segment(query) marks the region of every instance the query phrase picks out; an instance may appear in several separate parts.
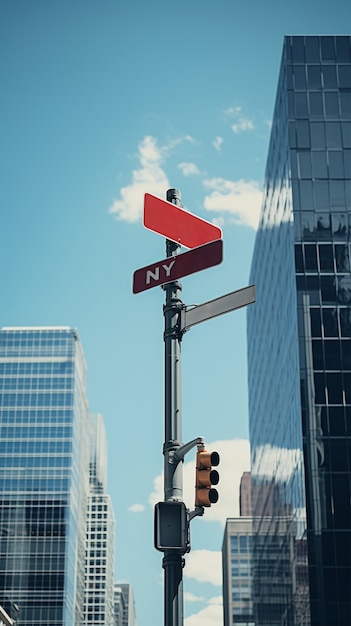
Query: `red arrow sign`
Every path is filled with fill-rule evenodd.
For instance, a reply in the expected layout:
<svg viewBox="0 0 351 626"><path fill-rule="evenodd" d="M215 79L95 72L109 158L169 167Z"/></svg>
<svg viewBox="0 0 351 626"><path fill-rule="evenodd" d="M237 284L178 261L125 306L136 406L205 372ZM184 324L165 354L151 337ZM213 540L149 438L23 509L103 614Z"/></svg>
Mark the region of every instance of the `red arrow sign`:
<svg viewBox="0 0 351 626"><path fill-rule="evenodd" d="M207 268L221 263L223 256L223 240L216 240L205 245L181 254L169 257L161 261L135 271L133 277L133 293L138 293L158 285L164 284Z"/></svg>
<svg viewBox="0 0 351 626"><path fill-rule="evenodd" d="M168 238L169 239L189 248L194 248L202 245L222 238L222 232L220 228L211 223L188 212L172 203L149 194L145 194L144 203L144 226L149 229Z"/></svg>

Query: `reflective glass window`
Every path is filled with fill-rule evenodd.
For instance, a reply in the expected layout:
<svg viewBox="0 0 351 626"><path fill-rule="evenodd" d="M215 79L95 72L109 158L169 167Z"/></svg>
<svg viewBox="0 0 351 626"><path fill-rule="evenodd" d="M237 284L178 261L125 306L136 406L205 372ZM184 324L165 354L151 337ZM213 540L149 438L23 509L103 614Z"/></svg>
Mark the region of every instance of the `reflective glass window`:
<svg viewBox="0 0 351 626"><path fill-rule="evenodd" d="M342 273L346 273L350 271L350 261L349 248L347 244L336 244L335 247L336 269L337 272Z"/></svg>
<svg viewBox="0 0 351 626"><path fill-rule="evenodd" d="M294 179L298 178L299 173L298 172L298 165L297 154L296 150L291 150L291 157L290 161L291 169L291 175Z"/></svg>
<svg viewBox="0 0 351 626"><path fill-rule="evenodd" d="M319 37L315 36L311 36L307 38L306 39L305 45L306 51L306 61L309 62L316 62L320 61L320 60Z"/></svg>
<svg viewBox="0 0 351 626"><path fill-rule="evenodd" d="M306 81L305 65L301 65L297 66L298 65L294 66L294 75L295 89L306 89L307 84Z"/></svg>
<svg viewBox="0 0 351 626"><path fill-rule="evenodd" d="M337 89L337 77L336 68L333 64L328 66L323 66L322 70L323 78L323 84L325 89Z"/></svg>
<svg viewBox="0 0 351 626"><path fill-rule="evenodd" d="M326 145L325 128L324 122L311 121L310 125L311 143L311 149L325 149Z"/></svg>
<svg viewBox="0 0 351 626"><path fill-rule="evenodd" d="M347 443L345 439L339 439L331 438L329 441L329 449L332 471L341 472L348 472L347 447ZM347 484L343 484L341 489L341 483L339 490L339 485L337 479L334 483L334 476L333 479L334 508L335 506L335 498L338 502L345 509L345 496L351 490ZM347 503L346 508L349 509L349 503ZM345 474L345 478L347 479L347 474Z"/></svg>
<svg viewBox="0 0 351 626"><path fill-rule="evenodd" d="M342 381L339 373L334 373L326 372L326 381L328 400L328 404L343 404L343 396Z"/></svg>
<svg viewBox="0 0 351 626"><path fill-rule="evenodd" d="M323 343L322 340L314 340L316 339L312 340L312 346L313 364L314 370L319 370L323 371L324 369L323 347Z"/></svg>
<svg viewBox="0 0 351 626"><path fill-rule="evenodd" d="M311 308L310 311L310 315L311 327L312 337L320 337L322 336L321 327L320 308L316 308Z"/></svg>
<svg viewBox="0 0 351 626"><path fill-rule="evenodd" d="M344 372L343 376L344 380L345 390L345 400L347 404L351 404L351 374ZM350 412L348 413L350 420L350 424L351 422L351 407L347 407L346 410ZM350 427L350 433L351 431L351 425Z"/></svg>
<svg viewBox="0 0 351 626"><path fill-rule="evenodd" d="M346 275L337 277L337 302L343 304L347 304L351 303L351 278L350 273Z"/></svg>
<svg viewBox="0 0 351 626"><path fill-rule="evenodd" d="M351 62L350 40L348 36L338 36L336 39L336 43L337 57L338 61L345 62Z"/></svg>
<svg viewBox="0 0 351 626"><path fill-rule="evenodd" d="M294 36L293 38L292 53L292 58L294 62L297 62L304 63L305 59L305 54L304 37L300 36Z"/></svg>
<svg viewBox="0 0 351 626"><path fill-rule="evenodd" d="M339 122L326 122L326 144L327 148L337 149L341 149L342 145L341 130L341 126Z"/></svg>
<svg viewBox="0 0 351 626"><path fill-rule="evenodd" d="M328 175L328 171L326 153L325 151L312 151L311 155L312 161L312 174L313 178L323 179L327 179Z"/></svg>
<svg viewBox="0 0 351 626"><path fill-rule="evenodd" d="M330 200L330 204L332 208L339 208L345 206L345 191L344 182L340 180L329 180ZM346 218L344 214L343 222L344 220L346 225Z"/></svg>
<svg viewBox="0 0 351 626"><path fill-rule="evenodd" d="M346 122L341 122L341 127L342 137L343 147L346 148L351 148L351 122L348 122L344 121Z"/></svg>
<svg viewBox="0 0 351 626"><path fill-rule="evenodd" d="M338 69L339 87L342 89L351 89L351 66L349 65L338 65Z"/></svg>
<svg viewBox="0 0 351 626"><path fill-rule="evenodd" d="M230 539L231 553L238 553L238 537L236 536L231 536Z"/></svg>
<svg viewBox="0 0 351 626"><path fill-rule="evenodd" d="M308 239L310 240L315 238L315 214L311 211L304 211L301 215L303 234L304 239Z"/></svg>
<svg viewBox="0 0 351 626"><path fill-rule="evenodd" d="M344 337L350 337L351 335L351 307L340 308L340 318L341 336Z"/></svg>
<svg viewBox="0 0 351 626"><path fill-rule="evenodd" d="M307 68L307 75L308 85L309 89L314 88L321 88L322 84L321 75L321 66L319 65L308 65Z"/></svg>
<svg viewBox="0 0 351 626"><path fill-rule="evenodd" d="M321 39L321 56L322 60L327 61L334 61L335 59L335 46L334 37L332 36L323 36Z"/></svg>
<svg viewBox="0 0 351 626"><path fill-rule="evenodd" d="M304 266L302 250L302 245L300 244L295 244L295 264L296 272L299 273L303 273L304 271Z"/></svg>
<svg viewBox="0 0 351 626"><path fill-rule="evenodd" d="M342 369L345 370L351 370L351 340L344 340L340 342L341 347Z"/></svg>
<svg viewBox="0 0 351 626"><path fill-rule="evenodd" d="M334 303L336 299L336 282L334 276L321 276L320 281L321 279L321 297L323 303Z"/></svg>
<svg viewBox="0 0 351 626"><path fill-rule="evenodd" d="M324 118L324 114L323 103L322 93L318 92L309 92L309 103L310 113L311 117Z"/></svg>
<svg viewBox="0 0 351 626"><path fill-rule="evenodd" d="M328 411L329 417L329 431L331 435L338 436L343 436L346 432L346 423L344 411L344 407L329 407Z"/></svg>
<svg viewBox="0 0 351 626"><path fill-rule="evenodd" d="M308 117L308 113L307 94L304 92L296 92L295 95L295 112L296 118L306 118Z"/></svg>
<svg viewBox="0 0 351 626"><path fill-rule="evenodd" d="M339 237L344 239L347 233L347 215L344 213L340 213L336 212L332 214L332 232L335 238Z"/></svg>
<svg viewBox="0 0 351 626"><path fill-rule="evenodd" d="M293 66L289 65L286 68L286 73L287 83L288 89L292 89L294 88L293 77L292 67Z"/></svg>
<svg viewBox="0 0 351 626"><path fill-rule="evenodd" d="M344 168L345 178L351 179L351 150L344 150L343 153L344 164Z"/></svg>
<svg viewBox="0 0 351 626"><path fill-rule="evenodd" d="M339 118L339 102L338 93L336 92L326 92L324 95L325 106L325 110L326 118Z"/></svg>
<svg viewBox="0 0 351 626"><path fill-rule="evenodd" d="M289 144L292 148L296 148L296 139L295 122L293 121L289 121L288 128L289 142Z"/></svg>
<svg viewBox="0 0 351 626"><path fill-rule="evenodd" d="M310 179L312 175L311 160L310 152L308 151L304 151L298 153L299 168L300 178L306 178Z"/></svg>
<svg viewBox="0 0 351 626"><path fill-rule="evenodd" d="M317 212L320 211L329 211L330 206L329 193L329 188L328 181L320 179L313 181L314 201L314 205Z"/></svg>
<svg viewBox="0 0 351 626"><path fill-rule="evenodd" d="M312 209L313 207L313 196L312 181L310 180L301 180L300 183L300 188L301 208L304 209Z"/></svg>
<svg viewBox="0 0 351 626"><path fill-rule="evenodd" d="M309 148L310 146L309 125L307 121L298 120L296 123L297 145L298 148Z"/></svg>
<svg viewBox="0 0 351 626"><path fill-rule="evenodd" d="M344 119L348 118L349 120L351 116L351 93L349 92L342 92L342 90L339 94L340 102L340 113L342 118Z"/></svg>
<svg viewBox="0 0 351 626"><path fill-rule="evenodd" d="M318 249L319 247L319 256L320 268L321 272L333 272L334 270L333 251L332 244L319 244Z"/></svg>
<svg viewBox="0 0 351 626"><path fill-rule="evenodd" d="M318 268L317 263L317 248L315 244L305 244L304 249L305 247L305 267L307 271L317 271Z"/></svg>
<svg viewBox="0 0 351 626"><path fill-rule="evenodd" d="M344 177L343 156L342 151L328 151L329 171L329 177L336 179L343 179Z"/></svg>
<svg viewBox="0 0 351 626"><path fill-rule="evenodd" d="M341 358L340 345L338 340L330 340L324 342L325 360L325 370L341 370Z"/></svg>
<svg viewBox="0 0 351 626"><path fill-rule="evenodd" d="M325 386L324 373L315 373L314 375L315 397L316 404L325 404L326 402Z"/></svg>

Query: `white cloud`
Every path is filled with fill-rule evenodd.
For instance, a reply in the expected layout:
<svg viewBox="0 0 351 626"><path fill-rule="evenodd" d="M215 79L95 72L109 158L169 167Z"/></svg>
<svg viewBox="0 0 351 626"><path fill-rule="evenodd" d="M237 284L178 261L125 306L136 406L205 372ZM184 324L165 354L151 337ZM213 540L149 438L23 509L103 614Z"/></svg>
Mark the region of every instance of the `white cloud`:
<svg viewBox="0 0 351 626"><path fill-rule="evenodd" d="M257 181L243 181L245 180L233 181L229 180L217 177L219 178L205 179L203 182L204 186L211 191L210 195L205 196L204 205L207 210L219 213L233 216L236 223L252 227L256 230L258 226L260 212L262 200L262 192Z"/></svg>
<svg viewBox="0 0 351 626"><path fill-rule="evenodd" d="M188 162L182 162L177 166L181 171L184 176L199 175L200 173L199 169L198 168L194 163Z"/></svg>
<svg viewBox="0 0 351 626"><path fill-rule="evenodd" d="M145 506L141 504L135 503L137 504L134 504L129 507L128 506L128 511L135 513L143 512L145 510Z"/></svg>
<svg viewBox="0 0 351 626"><path fill-rule="evenodd" d="M242 109L240 106L236 106L232 107L228 107L225 111L225 115L231 118L235 118L236 120L234 124L231 127L234 133L238 133L243 132L254 129L253 121L246 117L241 115Z"/></svg>
<svg viewBox="0 0 351 626"><path fill-rule="evenodd" d="M190 143L195 144L196 142L196 140L190 135L185 135L184 139Z"/></svg>
<svg viewBox="0 0 351 626"><path fill-rule="evenodd" d="M210 583L216 586L222 586L222 555L220 551L214 551L203 549L201 550L193 550L185 556L186 564L184 571L184 576L187 578L191 578L203 583Z"/></svg>
<svg viewBox="0 0 351 626"><path fill-rule="evenodd" d="M213 145L217 151L220 151L222 146L223 141L223 137L217 135L213 142Z"/></svg>
<svg viewBox="0 0 351 626"><path fill-rule="evenodd" d="M227 116L232 117L236 117L240 114L241 110L242 110L240 106L236 106L232 107L228 107L224 112Z"/></svg>
<svg viewBox="0 0 351 626"><path fill-rule="evenodd" d="M185 619L185 626L223 626L223 607L222 602L216 601L218 602L212 603L212 602L198 613L192 615Z"/></svg>
<svg viewBox="0 0 351 626"><path fill-rule="evenodd" d="M185 590L184 595L184 600L187 602L204 602L205 598L201 596L197 596L190 592L186 592Z"/></svg>
<svg viewBox="0 0 351 626"><path fill-rule="evenodd" d="M165 153L167 149L158 146L157 141L153 136L147 136L138 144L138 156L141 167L132 172L132 180L131 184L121 188L120 193L121 199L115 200L109 210L110 213L116 213L116 219L123 220L129 222L136 222L141 218L143 210L143 202L145 191L163 197L166 190L170 187L167 176L161 166Z"/></svg>
<svg viewBox="0 0 351 626"><path fill-rule="evenodd" d="M238 134L238 133L254 129L254 125L252 121L247 118L239 118L238 122L234 123L231 127L234 132L234 133Z"/></svg>
<svg viewBox="0 0 351 626"><path fill-rule="evenodd" d="M259 461L259 473L262 478L267 479L271 479L275 476L280 482L287 482L292 479L294 472L302 473L303 457L302 449L294 449L280 448L269 444L265 444L262 446L258 446L255 452L255 456Z"/></svg>
<svg viewBox="0 0 351 626"><path fill-rule="evenodd" d="M208 450L215 450L219 452L220 458L220 464L218 469L220 476L220 481L218 486L219 500L216 504L206 509L203 519L209 522L219 522L224 525L227 517L234 517L239 515L239 492L240 480L243 472L250 470L250 462L249 441L240 439L216 441L205 445ZM189 453L183 466L183 499L187 506L191 511L194 507L194 490L195 460L196 448L193 453ZM156 503L164 500L163 485L163 472L154 479L154 489L149 498L150 503L153 507Z"/></svg>
<svg viewBox="0 0 351 626"><path fill-rule="evenodd" d="M208 603L212 605L216 605L223 606L223 597L222 595L218 595L220 596L213 597L208 600Z"/></svg>

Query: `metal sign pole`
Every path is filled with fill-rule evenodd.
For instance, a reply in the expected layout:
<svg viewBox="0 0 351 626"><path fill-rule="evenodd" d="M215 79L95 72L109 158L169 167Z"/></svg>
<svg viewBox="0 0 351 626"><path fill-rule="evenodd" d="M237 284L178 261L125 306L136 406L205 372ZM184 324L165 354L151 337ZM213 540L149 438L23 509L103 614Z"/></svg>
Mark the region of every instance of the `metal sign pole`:
<svg viewBox="0 0 351 626"><path fill-rule="evenodd" d="M165 439L163 448L164 460L164 501L155 504L154 529L154 544L156 549L164 553L162 564L164 571L164 626L183 626L183 588L182 571L185 563L184 556L190 549L190 522L193 518L204 514L204 508L218 501L218 492L211 486L217 484L219 479L218 472L212 470L212 465L219 465L219 456L217 452L208 452L205 448L203 437L198 437L182 445L181 382L181 340L184 333L194 325L255 302L255 289L253 285L197 306L185 307L180 297L182 288L177 279L222 262L222 252L221 229L182 209L180 191L170 188L167 192L167 202L145 193L144 210L144 225L154 231L166 236L166 259L138 270L133 275L133 294L161 284L166 294L163 310L165 320L164 327L165 358L164 363L165 379ZM197 446L195 510L190 511L183 501L183 465L184 455ZM181 245L194 248L189 252L176 256ZM202 469L209 475L206 479Z"/></svg>
<svg viewBox="0 0 351 626"><path fill-rule="evenodd" d="M181 392L181 349L180 314L183 304L180 297L182 286L177 280L163 286L166 296L163 310L165 322L164 329L165 359L164 366L165 370L165 426L164 459L164 501L183 501L182 464L175 454L181 445L182 439ZM164 570L164 626L183 626L183 593L182 572L184 565L183 555L177 551L170 549L164 551L164 557L162 563ZM168 189L167 194L167 200L178 206L182 206L180 192L176 189ZM166 256L170 257L178 253L179 244L167 239L166 244Z"/></svg>

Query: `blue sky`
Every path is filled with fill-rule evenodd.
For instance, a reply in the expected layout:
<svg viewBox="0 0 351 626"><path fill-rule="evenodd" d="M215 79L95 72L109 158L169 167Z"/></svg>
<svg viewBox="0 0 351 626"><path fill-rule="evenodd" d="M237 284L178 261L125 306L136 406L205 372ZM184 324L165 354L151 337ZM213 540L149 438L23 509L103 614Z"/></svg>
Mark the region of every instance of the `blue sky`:
<svg viewBox="0 0 351 626"><path fill-rule="evenodd" d="M143 195L147 192L164 197L169 186L181 189L184 206L193 213L218 224L223 228L224 260L221 265L184 279L182 297L186 305L204 302L247 285L258 216L284 34L345 34L351 19L349 0L309 2L209 0L148 1L90 0L3 0L0 7L1 129L1 213L0 250L2 267L0 325L69 325L78 328L88 367L87 388L90 410L104 415L109 444L108 486L116 516L116 577L133 583L139 626L163 623L163 596L161 555L153 549L153 503L162 498L163 390L163 292L159 287L133 296L132 279L134 270L165 258L165 240L142 226ZM238 515L238 483L241 474L249 465L246 365L245 311L239 311L191 328L182 341L183 442L200 435L222 453L220 502L191 524L191 552L184 570L185 626L218 626L222 625L220 555L225 517ZM190 509L193 505L194 455L188 454L184 469L184 498Z"/></svg>

